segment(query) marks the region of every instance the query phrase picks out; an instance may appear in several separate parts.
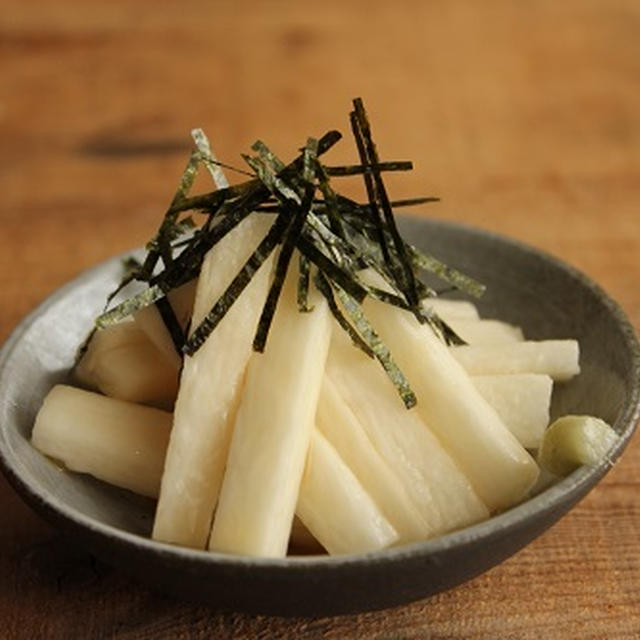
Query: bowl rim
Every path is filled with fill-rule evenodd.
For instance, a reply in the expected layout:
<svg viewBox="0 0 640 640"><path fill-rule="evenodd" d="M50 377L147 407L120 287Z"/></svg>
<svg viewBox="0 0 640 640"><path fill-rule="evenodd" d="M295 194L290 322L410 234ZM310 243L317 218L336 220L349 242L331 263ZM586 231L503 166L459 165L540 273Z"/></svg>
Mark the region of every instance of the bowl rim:
<svg viewBox="0 0 640 640"><path fill-rule="evenodd" d="M553 511L562 498L572 493L581 494L598 481L614 464L632 437L640 416L640 345L633 326L619 304L587 275L553 255L505 235L465 224L419 216L399 216L401 226L434 226L450 231L460 231L506 245L544 261L563 271L593 293L608 308L622 332L633 363L632 389L614 426L620 437L605 459L593 467L581 467L537 495L479 523L429 540L412 543L379 551L335 556L321 555L287 556L283 558L250 557L182 547L158 541L105 524L79 512L60 501L51 493L31 484L21 471L20 462L6 436L8 426L0 423L0 467L15 490L39 513L71 529L84 529L101 538L132 546L139 550L204 566L248 568L255 570L306 571L310 569L329 571L354 565L379 565L392 564L404 559L434 555L455 547L468 545L487 538L499 531L514 530L534 514ZM46 311L80 285L91 281L123 258L138 250L131 250L111 257L82 272L44 299L15 327L0 350L0 392L10 355L18 348L25 333Z"/></svg>

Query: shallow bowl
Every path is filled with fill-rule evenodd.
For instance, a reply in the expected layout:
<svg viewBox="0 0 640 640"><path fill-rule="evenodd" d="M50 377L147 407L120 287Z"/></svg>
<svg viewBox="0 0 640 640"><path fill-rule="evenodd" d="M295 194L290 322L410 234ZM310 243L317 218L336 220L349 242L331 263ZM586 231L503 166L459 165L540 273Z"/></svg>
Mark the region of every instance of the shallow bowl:
<svg viewBox="0 0 640 640"><path fill-rule="evenodd" d="M30 446L29 439L36 412L50 387L66 380L75 352L108 294L120 277L121 261L117 257L88 271L52 295L21 323L3 348L0 358L0 463L12 486L39 514L73 536L102 559L125 570L154 587L183 597L204 601L219 609L287 615L325 615L378 609L413 601L455 586L506 559L552 525L597 484L628 443L638 418L640 387L640 351L634 331L617 304L585 276L555 258L498 235L443 222L404 218L400 222L407 239L484 282L489 288L479 305L482 314L522 326L530 339L574 337L580 341L582 374L568 384L556 386L552 414L578 413L596 415L608 421L621 436L606 462L591 468L582 467L541 494L485 522L433 540L380 552L338 557L304 556L276 560L246 558L180 548L149 540L154 506L151 502L84 476L64 472Z"/></svg>

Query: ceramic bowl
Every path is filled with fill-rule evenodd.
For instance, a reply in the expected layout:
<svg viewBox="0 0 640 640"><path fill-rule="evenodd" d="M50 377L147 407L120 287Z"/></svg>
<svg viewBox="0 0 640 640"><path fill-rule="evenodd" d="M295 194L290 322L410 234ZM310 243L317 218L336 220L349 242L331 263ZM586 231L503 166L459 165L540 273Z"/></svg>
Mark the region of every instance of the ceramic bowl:
<svg viewBox="0 0 640 640"><path fill-rule="evenodd" d="M621 436L607 462L591 468L582 467L541 494L485 522L433 540L374 553L338 557L304 556L276 560L247 558L179 548L150 540L154 503L85 476L63 472L29 445L33 421L43 398L51 386L66 379L75 351L120 275L120 258L115 258L83 274L50 297L20 324L3 348L0 363L0 461L9 481L33 509L75 538L103 560L125 570L158 589L208 603L218 609L288 615L325 615L378 609L413 601L452 587L501 562L547 529L595 486L628 443L637 421L640 389L640 349L632 328L617 304L589 279L555 258L508 239L490 233L443 222L405 218L401 220L402 231L409 240L485 283L489 289L479 305L483 315L500 318L523 327L527 336L533 339L574 337L580 341L582 374L566 385L557 385L552 414L579 413L596 415L608 421Z"/></svg>

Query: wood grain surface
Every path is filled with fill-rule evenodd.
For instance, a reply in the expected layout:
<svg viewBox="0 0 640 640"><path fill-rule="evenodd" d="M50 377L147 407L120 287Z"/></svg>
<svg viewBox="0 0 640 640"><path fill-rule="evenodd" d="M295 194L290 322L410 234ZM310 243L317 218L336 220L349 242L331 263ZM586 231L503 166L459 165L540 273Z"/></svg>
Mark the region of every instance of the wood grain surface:
<svg viewBox="0 0 640 640"><path fill-rule="evenodd" d="M0 16L0 342L36 303L86 267L147 240L170 197L187 156L190 127L204 126L220 156L234 161L259 136L288 158L307 136L335 127L347 132L350 99L361 94L369 109L379 150L386 159L414 159L416 170L389 183L396 198L437 193L443 202L414 212L489 228L518 238L564 258L594 278L625 308L636 327L640 326L640 8L638 0L543 0L538 2L382 0L306 2L227 0L212 2L36 0L2 0ZM214 608L165 598L129 580L119 569L107 567L36 517L0 477L0 638L640 638L640 442L638 436L598 488L556 526L516 556L465 585L435 597L390 611L323 619L285 619L217 613ZM354 160L350 144L333 155L334 161Z"/></svg>

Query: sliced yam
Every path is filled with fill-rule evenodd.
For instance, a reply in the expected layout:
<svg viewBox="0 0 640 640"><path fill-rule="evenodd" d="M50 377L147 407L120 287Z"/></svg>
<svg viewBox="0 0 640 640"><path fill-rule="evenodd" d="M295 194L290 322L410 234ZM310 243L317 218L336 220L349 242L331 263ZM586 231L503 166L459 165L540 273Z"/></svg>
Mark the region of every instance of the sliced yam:
<svg viewBox="0 0 640 640"><path fill-rule="evenodd" d="M153 304L143 308L135 313L133 318L140 329L142 329L150 340L178 371L182 365L182 356L178 352L170 333L158 309L157 305ZM192 313L197 283L197 278L167 293L166 299L172 310L182 330L186 330Z"/></svg>
<svg viewBox="0 0 640 640"><path fill-rule="evenodd" d="M606 459L608 453L619 439L618 434L603 420L592 416L576 415L568 415L557 419L547 430L538 454L538 458L541 466L550 472L559 476L564 476L582 465L594 466Z"/></svg>
<svg viewBox="0 0 640 640"><path fill-rule="evenodd" d="M433 535L434 530L426 518L412 501L400 480L376 448L352 410L342 397L329 377L325 376L323 382L316 418L316 427L324 435L357 478L364 488L375 501L398 533L400 543L423 540Z"/></svg>
<svg viewBox="0 0 640 640"><path fill-rule="evenodd" d="M496 411L505 424L516 437L523 447L530 449L536 449L540 446L545 430L549 423L549 414L553 382L549 376L542 374L513 374L509 375L483 376L472 376L473 383L487 401Z"/></svg>
<svg viewBox="0 0 640 640"><path fill-rule="evenodd" d="M264 353L254 353L248 367L246 381L234 428L232 441L209 544L209 549L246 555L280 557L285 556L293 517L314 422L330 337L332 319L325 300L314 291L309 297L314 310L300 314L296 301L297 274L295 269L290 269L275 313Z"/></svg>
<svg viewBox="0 0 640 640"><path fill-rule="evenodd" d="M97 330L93 335L85 352L74 371L74 378L79 384L90 389L97 390L111 397L137 403L150 405L165 409L172 409L176 397L178 386L178 371L166 359L151 342L143 331L131 320L125 320L106 328Z"/></svg>
<svg viewBox="0 0 640 640"><path fill-rule="evenodd" d="M172 414L157 409L107 397L97 393L63 385L57 385L47 395L37 416L32 434L32 444L44 454L61 462L70 470L89 474L108 483L151 497L158 495L164 460L172 419Z"/></svg>
<svg viewBox="0 0 640 640"><path fill-rule="evenodd" d="M456 360L449 349L437 338L429 326L420 324L412 314L368 298L364 305L364 311L410 382L419 402L415 409L469 479L476 492L492 511L505 508L519 501L534 483L538 474L537 464L507 428L494 410L481 395L464 369Z"/></svg>
<svg viewBox="0 0 640 640"><path fill-rule="evenodd" d="M205 548L225 466L234 418L258 320L268 290L271 264L270 258L262 266L216 328L193 356L185 357L174 414L174 420L152 535L154 539L196 548ZM194 309L193 326L198 326L266 234L272 221L267 215L251 214L209 251L203 263L197 287Z"/></svg>
<svg viewBox="0 0 640 640"><path fill-rule="evenodd" d="M579 347L576 340L561 340L526 341L509 345L475 346L467 345L450 347L453 357L472 375L484 375L530 373L548 374L554 381L560 382L569 380L580 372L579 359Z"/></svg>
<svg viewBox="0 0 640 640"><path fill-rule="evenodd" d="M296 506L296 514L315 538L331 555L376 551L390 546L398 540L398 534L371 497L364 489L354 474L323 435L314 429L311 440L308 456Z"/></svg>
<svg viewBox="0 0 640 640"><path fill-rule="evenodd" d="M421 304L423 309L430 309L439 316L446 322L455 319L479 320L480 316L477 308L472 302L464 300L457 300L442 298L427 298L423 299Z"/></svg>
<svg viewBox="0 0 640 640"><path fill-rule="evenodd" d="M498 320L487 319L473 320L453 318L446 322L460 338L470 345L490 345L509 344L524 340L524 335L520 328Z"/></svg>
<svg viewBox="0 0 640 640"><path fill-rule="evenodd" d="M468 525L488 517L488 509L473 489L470 483L425 424L415 410L407 410L379 365L353 346L341 332L335 330L328 359L326 375L365 431L368 438L401 483L404 490L429 527L428 537Z"/></svg>

